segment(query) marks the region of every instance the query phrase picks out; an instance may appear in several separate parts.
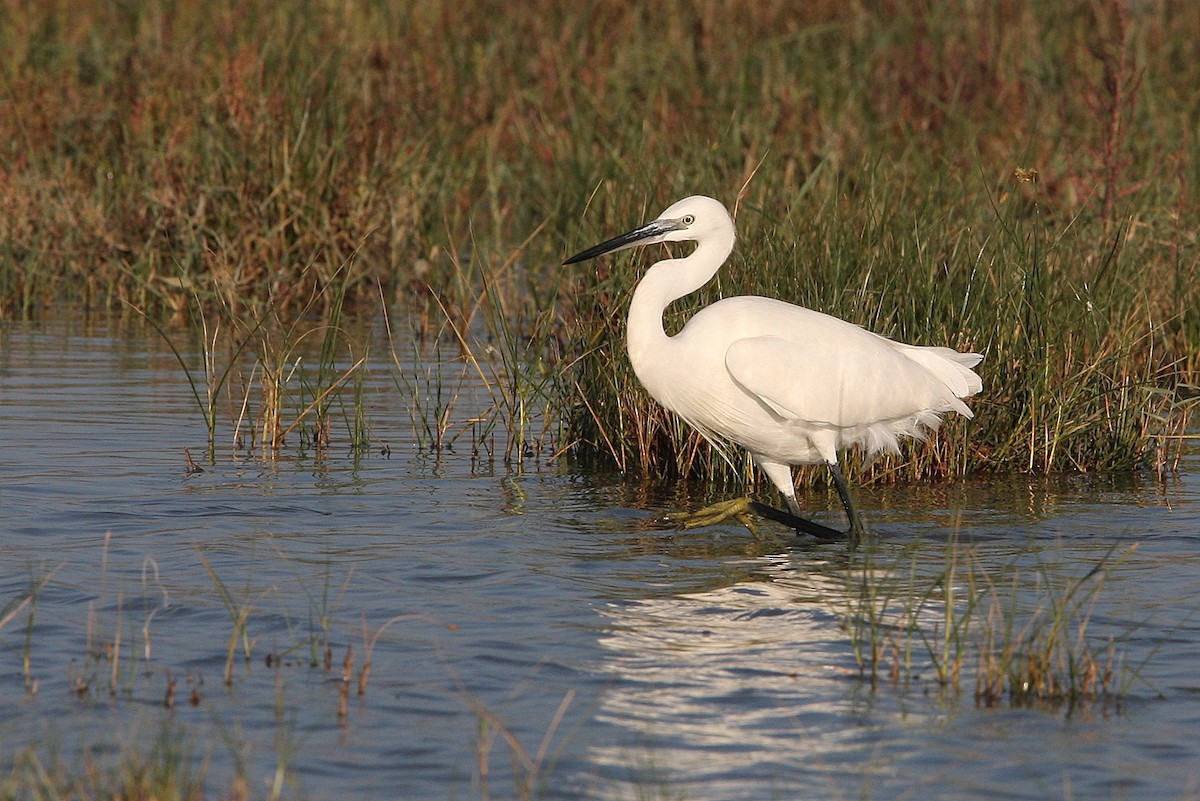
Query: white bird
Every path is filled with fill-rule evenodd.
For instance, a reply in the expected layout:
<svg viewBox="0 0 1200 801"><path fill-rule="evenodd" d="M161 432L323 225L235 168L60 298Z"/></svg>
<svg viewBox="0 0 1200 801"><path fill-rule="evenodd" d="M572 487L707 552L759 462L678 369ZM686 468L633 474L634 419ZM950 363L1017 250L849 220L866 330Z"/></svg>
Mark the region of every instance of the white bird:
<svg viewBox="0 0 1200 801"><path fill-rule="evenodd" d="M982 391L982 381L972 369L983 356L942 347L913 346L894 341L837 318L776 299L756 296L727 297L702 309L673 337L664 332L663 315L669 304L709 283L732 251L736 236L733 220L720 202L705 196L690 196L670 206L654 221L581 252L564 262L571 264L627 248L662 242L695 241L691 255L659 261L649 268L634 291L628 315L627 348L634 372L652 397L716 444L729 441L744 448L784 497L791 516L744 498L726 505L723 517L751 510L822 538L841 534L804 518L796 499L791 466L822 463L828 465L849 519L851 537L865 533L839 466L838 452L858 444L869 452L897 451L900 436L924 437L925 430L936 428L942 413L953 411L970 418L973 414L962 400Z"/></svg>

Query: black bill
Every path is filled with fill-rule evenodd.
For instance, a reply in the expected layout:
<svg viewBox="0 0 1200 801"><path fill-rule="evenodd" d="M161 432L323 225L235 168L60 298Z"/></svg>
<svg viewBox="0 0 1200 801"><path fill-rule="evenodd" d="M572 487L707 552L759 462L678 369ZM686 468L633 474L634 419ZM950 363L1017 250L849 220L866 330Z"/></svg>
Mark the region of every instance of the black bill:
<svg viewBox="0 0 1200 801"><path fill-rule="evenodd" d="M677 220L665 219L660 219L587 249L565 260L564 265L573 264L600 256L604 254L636 246L660 242L665 234L679 229L680 225Z"/></svg>

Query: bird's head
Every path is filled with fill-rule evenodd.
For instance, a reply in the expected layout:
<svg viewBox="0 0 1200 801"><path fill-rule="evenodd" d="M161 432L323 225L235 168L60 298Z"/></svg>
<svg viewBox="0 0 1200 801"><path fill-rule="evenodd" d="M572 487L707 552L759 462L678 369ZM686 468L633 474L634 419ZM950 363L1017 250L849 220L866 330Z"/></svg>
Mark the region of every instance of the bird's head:
<svg viewBox="0 0 1200 801"><path fill-rule="evenodd" d="M731 236L734 229L733 221L722 203L709 197L696 195L676 202L666 209L657 219L640 227L581 252L566 260L563 264L572 264L624 249L661 242L680 241L696 241L702 243L710 238Z"/></svg>

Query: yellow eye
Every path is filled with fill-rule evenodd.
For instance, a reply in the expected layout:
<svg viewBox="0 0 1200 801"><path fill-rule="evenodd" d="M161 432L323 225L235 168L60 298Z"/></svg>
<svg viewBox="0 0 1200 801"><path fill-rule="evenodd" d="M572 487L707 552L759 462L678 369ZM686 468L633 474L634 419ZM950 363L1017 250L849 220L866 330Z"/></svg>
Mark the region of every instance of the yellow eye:
<svg viewBox="0 0 1200 801"><path fill-rule="evenodd" d="M692 225L695 221L695 217L689 214L681 218L682 225L688 226Z"/></svg>

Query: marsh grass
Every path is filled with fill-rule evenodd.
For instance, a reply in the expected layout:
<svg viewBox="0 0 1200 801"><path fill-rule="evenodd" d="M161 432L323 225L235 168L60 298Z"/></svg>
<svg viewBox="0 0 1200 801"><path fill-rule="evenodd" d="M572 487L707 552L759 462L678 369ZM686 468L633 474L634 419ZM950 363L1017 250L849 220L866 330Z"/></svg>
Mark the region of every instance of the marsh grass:
<svg viewBox="0 0 1200 801"><path fill-rule="evenodd" d="M207 431L206 462L215 464L219 445L228 442L233 451L269 461L277 458L292 434L297 434L300 452L312 449L321 457L330 445L334 421L340 416L351 451L359 451L369 446L369 428L365 416L362 371L369 357L369 342L344 329L342 295L345 282L340 280L312 298L295 320L285 321L269 307L252 319L239 318L230 307L206 308L198 296L193 296L197 325L194 329L157 322L145 309L133 309L164 341L184 374ZM196 335L199 345L193 348L176 340ZM201 368L193 366L193 353L199 353ZM197 470L188 453L188 472ZM322 308L321 317L312 317L314 307ZM228 429L228 439L218 436Z"/></svg>
<svg viewBox="0 0 1200 801"><path fill-rule="evenodd" d="M35 624L37 601L39 595L63 565L59 564L53 568L31 578L30 586L24 593L6 603L0 610L0 632L23 612L26 613L25 633L21 655L21 671L26 692L35 696L39 688L39 680L33 671L33 635Z"/></svg>
<svg viewBox="0 0 1200 801"><path fill-rule="evenodd" d="M474 461L491 463L499 458L505 466L520 472L528 461L551 457L562 433L559 416L563 398L561 382L571 367L562 365L564 345L553 308L562 283L526 284L516 270L524 244L495 264L482 264L478 291L461 290L455 299L427 287L427 299L434 313L407 315L407 330L396 331L385 303L383 313L395 385L406 401L418 449L440 455L465 436L469 437ZM530 319L516 319L509 311L529 296L541 298L544 311ZM476 284L455 255L457 282L464 288Z"/></svg>
<svg viewBox="0 0 1200 801"><path fill-rule="evenodd" d="M226 649L226 654L223 678L224 684L228 687L233 685L238 645L241 644L244 661L248 662L252 654L253 643L250 635L248 623L255 606L252 601L237 598L215 571L205 556L197 550L197 555L230 619L231 627Z"/></svg>
<svg viewBox="0 0 1200 801"><path fill-rule="evenodd" d="M1083 573L1064 572L1060 563L1045 562L1040 549L1030 546L1004 564L982 556L977 547L954 540L945 546L941 570L931 571L915 545L905 554L883 558L871 551L861 553L847 571L847 604L843 619L861 672L872 682L884 680L904 687L924 676L946 691L958 694L973 681L975 702L981 705L1068 704L1117 704L1137 677L1137 667L1126 665L1121 644L1134 630L1094 632L1093 619L1107 577L1137 548L1114 545Z"/></svg>
<svg viewBox="0 0 1200 801"><path fill-rule="evenodd" d="M0 780L0 795L6 798L82 799L117 798L127 801L199 801L210 796L206 793L207 760L197 757L187 737L169 722L165 722L155 731L146 731L144 741L122 748L116 764L108 766L89 752L80 760L65 760L54 752L44 757L34 748L20 749L13 754L9 770ZM248 798L249 794L244 786L236 782L221 797L236 801Z"/></svg>
<svg viewBox="0 0 1200 801"><path fill-rule="evenodd" d="M547 778L547 774L552 767L554 754L551 749L557 732L576 694L574 690L567 690L547 725L536 751L531 751L521 740L500 715L469 693L461 692L460 699L475 713L477 721L476 748L476 781L482 800L492 799L491 766L494 743L498 737L507 747L513 768L514 798L530 801L540 796Z"/></svg>
<svg viewBox="0 0 1200 801"><path fill-rule="evenodd" d="M332 677L319 685L332 688L330 711L340 725L347 726L352 686L365 704L375 649L386 635L412 622L453 630L458 627L419 614L398 615L371 629L362 617L362 652L353 645L354 627L337 612L352 587L353 569L337 584L328 572L318 591L308 592L310 626L307 632L291 627L288 613L284 646L266 655L267 681L253 679L250 660L265 628L280 624L268 601L272 591L255 589L250 578L240 590L233 589L200 551L195 554L228 617L228 638L223 647L217 639L200 648L202 662L205 646L223 652L224 684L234 703L261 706L254 694L273 691L274 729L254 726L260 736L268 736L275 762L262 787L254 790L246 781L251 769L247 756L265 743L249 740L237 722L224 721L225 707L213 698L199 695L204 679L197 669L186 670L186 687L191 687L190 706L210 706L215 734L201 740L186 721L175 717L182 678L170 666L180 655L165 647L152 650L148 633L156 615L171 606L163 578L152 561L142 564L140 603L109 574L109 538L101 548L96 599L88 604L82 669L71 659L69 685L80 701L89 701L100 687L96 677L108 674L107 705L147 710L159 705L163 717L134 721L117 736L63 747L52 741L31 743L11 750L11 760L0 774L0 798L118 798L136 800L265 797L271 799L287 798L295 788L294 764L307 737L298 726L297 699L285 668L298 667ZM481 706L481 714L513 750L519 797L534 798L551 764L553 737L575 693L569 690L535 752L527 752L497 714ZM27 685L40 679L31 669L38 631L34 617L39 596L53 584L60 566L33 575L29 589L0 608L0 633L26 613L28 620L19 655ZM222 766L219 788L210 776L214 749L224 743L232 773ZM130 636L137 613L142 613L144 659L139 662ZM161 688L160 702L148 705L146 697ZM312 659L290 659L311 649ZM342 658L333 665L334 650ZM241 661L246 671L234 670Z"/></svg>
<svg viewBox="0 0 1200 801"><path fill-rule="evenodd" d="M108 575L109 541L105 539L99 569L99 599L88 603L83 665L72 658L67 682L78 699L90 699L99 688L97 676L108 675L108 703L145 704L140 692L153 690L161 676L164 690L161 703L167 717L133 724L123 738L75 745L68 759L52 744L34 744L14 750L11 763L0 776L0 796L7 798L66 798L195 799L213 797L208 777L214 741L198 741L192 731L172 716L181 682L169 665L179 654L152 652L150 630L156 615L170 607L167 591L156 564L149 560L142 565L140 604ZM255 629L255 619L264 619L265 592L254 592L249 584L239 592L231 589L201 552L196 554L229 618L229 635L224 650L224 685L231 690L235 680L244 679L237 692L247 693L263 684L250 682L249 661L260 635ZM296 725L296 702L282 675L286 658L268 656L267 667L273 669L274 723L272 749L276 762L264 795L272 799L284 798L293 780L291 765L303 744ZM223 724L216 705L213 724L228 748L234 772L220 791L220 798L238 799L255 797L246 783L247 764L243 754L249 747L238 727ZM6 605L0 618L0 631L23 612L33 612L39 594L54 580L58 567L38 575L28 591ZM334 609L341 598L331 599L328 579L319 600L310 594L309 600L319 611L327 651ZM185 673L191 707L213 702L200 694L203 675L190 667ZM299 653L322 636L311 631L283 651ZM29 677L29 667L34 627L31 614L22 657ZM354 665L352 648L347 644L342 684L348 689ZM142 643L135 644L129 634L137 611L142 613ZM404 619L401 615L373 632L367 656L389 626ZM235 673L239 653L247 669L244 675ZM299 664L322 671L320 662L299 660ZM348 574L340 590L344 593L351 579ZM362 694L366 689L366 675L360 681ZM109 612L97 613L98 603Z"/></svg>
<svg viewBox="0 0 1200 801"><path fill-rule="evenodd" d="M211 332L208 320L201 314L200 332L202 344L201 351L203 359L201 378L194 375L188 360L165 329L142 310L134 308L136 312L150 325L168 346L184 373L198 408L204 419L208 437L206 456L210 464L215 461L217 432L219 425L218 410L221 391L238 366L243 352L252 339L248 335L235 345L227 363L219 366L216 361L221 332L220 321L213 322ZM261 327L263 319L254 324L251 336ZM189 470L193 465L189 452L188 456Z"/></svg>
<svg viewBox="0 0 1200 801"><path fill-rule="evenodd" d="M474 400L475 393L480 388L486 393L493 389L482 368L474 358L466 339L456 335L456 344L447 343L440 335L429 338L406 332L399 343L387 310L383 314L387 332L389 353L394 370L391 374L393 384L404 399L418 451L440 455L453 449L459 437L468 431L483 431L475 436L477 442L487 442L494 429L495 415L482 414ZM460 412L460 404L471 411Z"/></svg>

